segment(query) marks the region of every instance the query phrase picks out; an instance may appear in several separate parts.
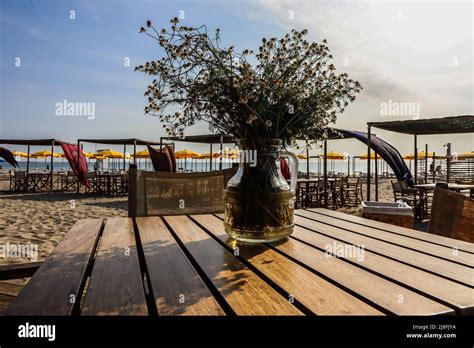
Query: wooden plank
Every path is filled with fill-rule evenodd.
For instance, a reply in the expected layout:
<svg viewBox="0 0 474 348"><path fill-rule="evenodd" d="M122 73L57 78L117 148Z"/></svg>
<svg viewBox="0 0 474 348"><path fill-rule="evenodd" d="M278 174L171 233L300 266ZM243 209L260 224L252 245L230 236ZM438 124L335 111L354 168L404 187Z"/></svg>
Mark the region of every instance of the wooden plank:
<svg viewBox="0 0 474 348"><path fill-rule="evenodd" d="M94 265L81 314L86 315L144 315L148 314L146 303L140 267L137 252L132 220L128 218L108 218L106 222Z"/></svg>
<svg viewBox="0 0 474 348"><path fill-rule="evenodd" d="M436 235L402 227L392 225L368 219L323 208L316 208L308 210L321 214L334 217L342 220L380 229L389 232L410 237L415 239L419 239L436 244L443 245L449 248L456 248L461 251L467 252L473 254L474 252L474 243L472 243Z"/></svg>
<svg viewBox="0 0 474 348"><path fill-rule="evenodd" d="M339 253L338 257L348 260L359 266L408 286L414 289L453 307L461 314L474 314L474 298L472 288L440 277L424 271L374 253L368 250L364 250L362 258L354 253ZM296 238L314 246L322 250L328 250L328 245L334 250L350 250L351 245L311 231L296 225L292 238Z"/></svg>
<svg viewBox="0 0 474 348"><path fill-rule="evenodd" d="M41 265L43 262L41 261L37 261L39 262L20 263L5 265L0 265L0 280L14 279L19 278L27 277L31 277Z"/></svg>
<svg viewBox="0 0 474 348"><path fill-rule="evenodd" d="M299 216L295 216L295 223L300 226L316 232L321 233L348 243L348 244L364 246L365 249L373 251L377 253L423 269L470 286L474 285L472 268L454 263L435 257L378 240L325 224Z"/></svg>
<svg viewBox="0 0 474 348"><path fill-rule="evenodd" d="M23 288L23 286L16 284L9 283L4 281L1 281L0 284L0 294L8 295L16 297L20 292Z"/></svg>
<svg viewBox="0 0 474 348"><path fill-rule="evenodd" d="M310 267L334 280L397 315L423 315L446 314L454 314L454 310L446 306L422 296L415 292L339 259L322 252L294 239L290 239L287 243L283 243L275 246L275 248L296 259Z"/></svg>
<svg viewBox="0 0 474 348"><path fill-rule="evenodd" d="M470 267L474 267L474 255L465 252L419 240L414 239L380 230L376 228L364 226L332 217L307 211L298 211L297 215L306 217L333 226L344 229L347 229L355 233L361 234L368 237L381 239L384 241L392 243L402 247L408 248L425 253Z"/></svg>
<svg viewBox="0 0 474 348"><path fill-rule="evenodd" d="M384 313L351 294L294 262L264 244L249 244L236 242L225 233L222 221L213 215L192 215L194 219L208 231L225 243L233 250L238 247L239 254L255 267L316 315L383 315Z"/></svg>
<svg viewBox="0 0 474 348"><path fill-rule="evenodd" d="M53 251L49 257L37 271L7 310L6 315L70 315L74 305L74 299L79 297L86 278L86 271L89 264L92 259L102 225L102 219L79 219Z"/></svg>
<svg viewBox="0 0 474 348"><path fill-rule="evenodd" d="M232 254L200 228L186 216L170 216L164 218L209 279L235 313L239 315L303 315L300 311L290 303L289 299L284 297L259 277Z"/></svg>
<svg viewBox="0 0 474 348"><path fill-rule="evenodd" d="M11 303L15 300L15 296L8 295L4 294L0 294L0 316L4 314L8 308Z"/></svg>
<svg viewBox="0 0 474 348"><path fill-rule="evenodd" d="M136 220L152 290L159 315L225 315L223 310L183 252L163 222L159 217L136 218Z"/></svg>

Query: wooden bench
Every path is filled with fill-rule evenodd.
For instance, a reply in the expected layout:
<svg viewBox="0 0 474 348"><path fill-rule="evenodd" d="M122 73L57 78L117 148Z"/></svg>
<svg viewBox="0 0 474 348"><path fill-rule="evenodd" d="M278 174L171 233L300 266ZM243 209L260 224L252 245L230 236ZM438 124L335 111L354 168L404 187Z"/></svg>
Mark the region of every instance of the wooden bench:
<svg viewBox="0 0 474 348"><path fill-rule="evenodd" d="M370 315L407 315L474 314L473 281L474 244L399 227L323 209L296 210L294 234L284 242L253 245L239 243L229 238L224 231L222 214L180 215L158 217L115 218L79 220L34 275L7 310L6 315Z"/></svg>

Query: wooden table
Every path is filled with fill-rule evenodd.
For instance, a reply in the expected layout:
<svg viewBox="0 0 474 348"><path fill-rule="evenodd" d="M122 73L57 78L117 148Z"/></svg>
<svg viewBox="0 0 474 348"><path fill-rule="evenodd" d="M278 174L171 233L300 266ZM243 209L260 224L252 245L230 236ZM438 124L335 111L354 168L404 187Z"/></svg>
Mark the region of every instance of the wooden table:
<svg viewBox="0 0 474 348"><path fill-rule="evenodd" d="M466 190L474 190L474 185L465 184L449 183L448 184L448 189L459 192L459 191ZM413 186L417 188L429 190L434 190L437 184L433 183L429 183L431 184L418 184Z"/></svg>
<svg viewBox="0 0 474 348"><path fill-rule="evenodd" d="M310 315L389 315L474 314L473 284L474 244L369 220L324 209L296 211L294 235L283 243L252 245L236 243L225 234L221 215L167 216L163 217L89 219L79 220L66 235L7 310L7 314L62 315ZM363 246L363 254L355 253L356 246Z"/></svg>

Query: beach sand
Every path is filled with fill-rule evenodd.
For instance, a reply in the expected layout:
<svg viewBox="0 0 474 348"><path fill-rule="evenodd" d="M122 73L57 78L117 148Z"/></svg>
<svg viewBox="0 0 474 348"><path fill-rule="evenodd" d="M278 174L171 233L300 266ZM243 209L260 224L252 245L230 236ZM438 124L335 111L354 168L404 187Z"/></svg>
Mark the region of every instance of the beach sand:
<svg viewBox="0 0 474 348"><path fill-rule="evenodd" d="M5 255L0 248L0 265L23 262L38 261L45 260L58 243L77 220L85 218L127 217L127 197L112 197L71 193L43 193L15 194L0 194L0 247L9 245L9 250L18 245L23 246L30 244L37 245L37 260L19 255ZM389 182L379 184L379 201L393 201L393 193ZM359 206L339 208L339 210L348 214L361 215Z"/></svg>

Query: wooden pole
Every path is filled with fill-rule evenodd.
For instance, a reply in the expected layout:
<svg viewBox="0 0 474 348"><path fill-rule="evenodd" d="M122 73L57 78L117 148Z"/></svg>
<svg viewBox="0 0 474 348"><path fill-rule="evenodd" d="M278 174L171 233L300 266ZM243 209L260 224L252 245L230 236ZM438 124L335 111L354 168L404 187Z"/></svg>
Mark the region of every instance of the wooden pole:
<svg viewBox="0 0 474 348"><path fill-rule="evenodd" d="M306 143L306 158L307 156L306 163L306 170L307 174L306 176L308 180L310 176L309 171L309 165L310 167L309 160L310 160L309 157L309 145L307 140Z"/></svg>
<svg viewBox="0 0 474 348"><path fill-rule="evenodd" d="M77 143L77 164L78 168L80 168L79 164L80 160L80 150L81 152L80 144L80 140L78 140ZM79 177L77 174L77 193L81 192L80 191L80 184Z"/></svg>
<svg viewBox="0 0 474 348"><path fill-rule="evenodd" d="M371 149L371 127L372 126L368 125L368 130L367 132L368 136L367 153L368 157L367 166L367 201L370 201L370 193L371 188L370 186L371 182L370 177L371 165L370 161Z"/></svg>
<svg viewBox="0 0 474 348"><path fill-rule="evenodd" d="M415 133L414 138L414 178L415 184L417 184L417 180L418 174L417 175L418 165L418 158L417 141L417 136Z"/></svg>
<svg viewBox="0 0 474 348"><path fill-rule="evenodd" d="M126 144L124 144L123 153L124 154L123 161L123 169L125 172L126 160Z"/></svg>
<svg viewBox="0 0 474 348"><path fill-rule="evenodd" d="M135 138L134 141L134 158L133 163L136 164L136 149L137 143ZM161 148L160 149L161 151Z"/></svg>
<svg viewBox="0 0 474 348"><path fill-rule="evenodd" d="M213 145L211 142L210 147L210 158L209 169L210 167L209 171L212 172L213 156L212 149L213 151Z"/></svg>
<svg viewBox="0 0 474 348"><path fill-rule="evenodd" d="M428 144L425 144L425 174L424 179L425 177L425 183L427 183L428 175Z"/></svg>
<svg viewBox="0 0 474 348"><path fill-rule="evenodd" d="M432 162L433 164L433 170L432 174L433 182L434 184L436 179L435 176L436 171L435 156L435 152L433 152Z"/></svg>
<svg viewBox="0 0 474 348"><path fill-rule="evenodd" d="M55 143L53 139L51 146L51 153L50 170L50 191L53 191L53 169L54 149L54 145Z"/></svg>
<svg viewBox="0 0 474 348"><path fill-rule="evenodd" d="M375 160L375 201L378 201L378 161L377 154L374 150Z"/></svg>
<svg viewBox="0 0 474 348"><path fill-rule="evenodd" d="M323 161L324 179L324 207L326 208L328 207L328 203L327 184L327 143L327 139L324 139L324 157Z"/></svg>
<svg viewBox="0 0 474 348"><path fill-rule="evenodd" d="M222 164L223 152L223 136L220 136L220 153L221 153L219 165L219 170L222 171L222 166L223 162Z"/></svg>

